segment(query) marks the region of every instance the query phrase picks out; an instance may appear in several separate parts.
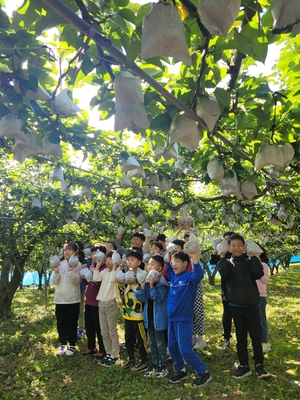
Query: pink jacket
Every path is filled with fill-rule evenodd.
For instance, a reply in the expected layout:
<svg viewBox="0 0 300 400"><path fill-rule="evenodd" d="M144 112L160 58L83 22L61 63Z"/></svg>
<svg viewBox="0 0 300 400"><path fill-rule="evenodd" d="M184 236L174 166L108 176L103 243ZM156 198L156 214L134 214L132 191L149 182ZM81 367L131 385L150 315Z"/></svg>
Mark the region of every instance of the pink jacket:
<svg viewBox="0 0 300 400"><path fill-rule="evenodd" d="M267 293L267 285L269 277L269 268L267 264L263 262L260 263L263 265L264 273L263 277L258 280L256 280L257 286L259 291L260 297L266 297Z"/></svg>

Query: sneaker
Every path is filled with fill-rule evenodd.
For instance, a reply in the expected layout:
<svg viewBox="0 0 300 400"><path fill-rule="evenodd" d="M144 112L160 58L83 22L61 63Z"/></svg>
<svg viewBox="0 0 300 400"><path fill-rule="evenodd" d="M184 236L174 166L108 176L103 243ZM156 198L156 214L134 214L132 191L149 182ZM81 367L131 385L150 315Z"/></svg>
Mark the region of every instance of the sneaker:
<svg viewBox="0 0 300 400"><path fill-rule="evenodd" d="M202 336L199 335L196 339L196 341L193 347L193 349L200 349L205 347L206 345L206 343L202 337Z"/></svg>
<svg viewBox="0 0 300 400"><path fill-rule="evenodd" d="M130 368L134 367L134 359L127 358L126 362L123 364L123 367L126 368Z"/></svg>
<svg viewBox="0 0 300 400"><path fill-rule="evenodd" d="M73 356L75 352L76 351L75 346L70 346L68 350L66 351L65 355L68 356Z"/></svg>
<svg viewBox="0 0 300 400"><path fill-rule="evenodd" d="M267 353L267 352L271 351L271 346L267 343L262 343L262 347L263 353Z"/></svg>
<svg viewBox="0 0 300 400"><path fill-rule="evenodd" d="M151 364L148 368L148 370L144 373L144 377L154 377L156 374L157 369L158 369L157 365Z"/></svg>
<svg viewBox="0 0 300 400"><path fill-rule="evenodd" d="M137 362L131 370L136 371L143 371L148 368L148 364L147 362L140 359Z"/></svg>
<svg viewBox="0 0 300 400"><path fill-rule="evenodd" d="M97 349L92 350L88 349L83 353L84 356L91 355L91 356L97 354Z"/></svg>
<svg viewBox="0 0 300 400"><path fill-rule="evenodd" d="M106 367L110 367L114 365L120 365L120 361L119 357L113 358L115 357L110 356L105 358L99 362L100 365Z"/></svg>
<svg viewBox="0 0 300 400"><path fill-rule="evenodd" d="M234 378L241 379L245 377L250 376L252 373L248 365L239 365L236 371L232 375Z"/></svg>
<svg viewBox="0 0 300 400"><path fill-rule="evenodd" d="M169 381L170 383L174 383L174 384L178 383L182 380L186 379L187 377L187 371L182 371L182 370L178 372L177 372L173 375L170 377Z"/></svg>
<svg viewBox="0 0 300 400"><path fill-rule="evenodd" d="M105 358L106 356L106 354L104 353L98 353L95 358L97 362L98 361L99 361Z"/></svg>
<svg viewBox="0 0 300 400"><path fill-rule="evenodd" d="M223 343L222 348L223 349L225 350L230 348L230 340L226 340L226 338Z"/></svg>
<svg viewBox="0 0 300 400"><path fill-rule="evenodd" d="M67 352L68 348L67 345L62 345L59 347L58 348L56 352L56 355L61 356L59 355L63 355Z"/></svg>
<svg viewBox="0 0 300 400"><path fill-rule="evenodd" d="M212 379L210 372L208 370L202 374L198 375L197 376L195 380L193 381L193 385L196 386L201 386L206 384L210 382Z"/></svg>
<svg viewBox="0 0 300 400"><path fill-rule="evenodd" d="M77 334L77 338L82 339L84 336L84 331L82 330L78 330Z"/></svg>
<svg viewBox="0 0 300 400"><path fill-rule="evenodd" d="M256 372L259 379L266 378L270 376L270 375L265 369L263 364L257 364L255 367Z"/></svg>
<svg viewBox="0 0 300 400"><path fill-rule="evenodd" d="M163 365L159 366L155 372L156 377L159 378L163 378L167 376L168 375L168 371L166 366L161 366Z"/></svg>

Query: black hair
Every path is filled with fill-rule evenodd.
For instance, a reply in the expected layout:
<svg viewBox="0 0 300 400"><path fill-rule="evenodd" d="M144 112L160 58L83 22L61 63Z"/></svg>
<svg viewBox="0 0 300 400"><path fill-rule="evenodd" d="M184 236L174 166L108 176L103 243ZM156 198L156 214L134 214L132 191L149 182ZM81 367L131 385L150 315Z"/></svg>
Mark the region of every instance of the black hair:
<svg viewBox="0 0 300 400"><path fill-rule="evenodd" d="M262 252L259 256L260 259L262 263L263 262L267 264L269 264L269 259L267 255L266 251L262 245L257 242L253 242L255 243L263 250L263 254Z"/></svg>
<svg viewBox="0 0 300 400"><path fill-rule="evenodd" d="M183 240L177 239L172 242L173 243L176 245L179 245L181 248L183 250L185 242Z"/></svg>
<svg viewBox="0 0 300 400"><path fill-rule="evenodd" d="M113 251L109 251L106 255L107 258L111 258L113 254Z"/></svg>
<svg viewBox="0 0 300 400"><path fill-rule="evenodd" d="M232 241L233 240L240 240L245 246L245 241L244 237L239 234L233 234L229 237L228 241L229 245Z"/></svg>
<svg viewBox="0 0 300 400"><path fill-rule="evenodd" d="M229 236L237 234L236 233L231 231L227 231L229 232L225 232L223 235L223 239L224 238L227 236L231 237Z"/></svg>
<svg viewBox="0 0 300 400"><path fill-rule="evenodd" d="M157 243L160 239L160 241L164 241L165 242L167 237L166 236L165 234L159 234L156 239Z"/></svg>
<svg viewBox="0 0 300 400"><path fill-rule="evenodd" d="M116 250L117 250L117 246L115 242L111 241L107 241L106 244L108 244L109 243L113 245L113 249Z"/></svg>
<svg viewBox="0 0 300 400"><path fill-rule="evenodd" d="M187 231L184 235L184 238L186 238L190 236L190 235ZM173 243L174 243L174 242L173 241Z"/></svg>
<svg viewBox="0 0 300 400"><path fill-rule="evenodd" d="M172 256L172 258L179 259L184 262L184 260L185 262L186 260L189 265L190 259L190 258L188 254L182 251L179 251L175 253Z"/></svg>
<svg viewBox="0 0 300 400"><path fill-rule="evenodd" d="M142 233L137 232L135 233L134 233L132 237L139 237L144 243L145 239L145 235Z"/></svg>
<svg viewBox="0 0 300 400"><path fill-rule="evenodd" d="M162 256L155 254L157 255L153 255L151 258L158 262L161 266L162 270L164 267L164 258Z"/></svg>
<svg viewBox="0 0 300 400"><path fill-rule="evenodd" d="M162 251L163 251L163 245L161 243L157 242L153 242L152 245L152 246L156 246L157 247Z"/></svg>
<svg viewBox="0 0 300 400"><path fill-rule="evenodd" d="M143 256L142 252L139 251L134 249L129 249L129 250L126 254L126 259L130 257L132 257L136 258L140 261L142 262L143 258Z"/></svg>
<svg viewBox="0 0 300 400"><path fill-rule="evenodd" d="M141 252L139 253L143 253L143 251L141 247L137 246L133 246L128 250L135 250Z"/></svg>
<svg viewBox="0 0 300 400"><path fill-rule="evenodd" d="M81 263L85 260L85 255L83 249L84 251L84 244L80 241L76 240L75 242L74 240L74 243L76 247L76 253L78 258Z"/></svg>

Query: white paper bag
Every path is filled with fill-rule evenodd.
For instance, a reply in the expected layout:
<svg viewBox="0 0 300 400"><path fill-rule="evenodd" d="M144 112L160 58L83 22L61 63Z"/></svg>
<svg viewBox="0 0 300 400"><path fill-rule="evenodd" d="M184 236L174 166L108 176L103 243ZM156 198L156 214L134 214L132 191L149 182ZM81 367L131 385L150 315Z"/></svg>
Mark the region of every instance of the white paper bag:
<svg viewBox="0 0 300 400"><path fill-rule="evenodd" d="M119 253L115 250L113 250L112 259L112 263L115 264L119 263L121 259L121 257Z"/></svg>
<svg viewBox="0 0 300 400"><path fill-rule="evenodd" d="M64 180L66 181L62 181L61 184L61 191L64 192L69 193L70 191L70 180Z"/></svg>
<svg viewBox="0 0 300 400"><path fill-rule="evenodd" d="M287 219L289 215L289 211L285 209L285 206L281 204L279 208L278 215L277 214L278 218L278 219L282 220L283 219Z"/></svg>
<svg viewBox="0 0 300 400"><path fill-rule="evenodd" d="M19 162L21 163L24 162L27 156L27 152L25 148L24 148L21 143L23 142L17 140L12 150L12 151L14 155L14 159Z"/></svg>
<svg viewBox="0 0 300 400"><path fill-rule="evenodd" d="M238 189L238 182L237 177L235 172L233 170L233 174L234 174L232 178L231 177L223 178L221 182L221 188L223 195L228 196L229 196L236 193Z"/></svg>
<svg viewBox="0 0 300 400"><path fill-rule="evenodd" d="M258 170L262 169L265 166L270 164L276 166L280 168L284 168L284 158L281 150L278 146L277 144L269 144L268 142L264 142L261 149L258 153L255 159L255 169Z"/></svg>
<svg viewBox="0 0 300 400"><path fill-rule="evenodd" d="M178 174L184 173L183 172L185 169L186 168L184 160L180 159L178 159L177 161L176 159L175 165L175 169Z"/></svg>
<svg viewBox="0 0 300 400"><path fill-rule="evenodd" d="M3 117L0 123L0 137L10 137L17 138L21 140L23 140L24 134L21 130L22 122L21 120L16 117L17 116L12 113L10 113Z"/></svg>
<svg viewBox="0 0 300 400"><path fill-rule="evenodd" d="M57 256L52 256L50 260L50 267L53 268L57 267L60 263L60 258Z"/></svg>
<svg viewBox="0 0 300 400"><path fill-rule="evenodd" d="M137 125L138 127L146 129L150 126L149 122L144 105L142 104L131 104L131 105L121 108L116 109L115 118L114 131L119 131L129 127L133 125Z"/></svg>
<svg viewBox="0 0 300 400"><path fill-rule="evenodd" d="M40 199L38 197L34 197L32 201L32 208L35 207L40 208L42 207Z"/></svg>
<svg viewBox="0 0 300 400"><path fill-rule="evenodd" d="M170 130L169 143L172 144L177 142L181 142L182 146L190 150L194 150L198 148L199 145L200 135L196 122L196 121L189 117L184 114L175 116L171 123Z"/></svg>
<svg viewBox="0 0 300 400"><path fill-rule="evenodd" d="M77 257L78 256L73 255L69 258L68 262L69 266L73 267L77 267L77 266L79 262L79 261Z"/></svg>
<svg viewBox="0 0 300 400"><path fill-rule="evenodd" d="M82 110L69 98L68 93L68 88L65 88L56 96L54 101L53 102L53 107L56 112L63 115L64 116L68 116Z"/></svg>
<svg viewBox="0 0 300 400"><path fill-rule="evenodd" d="M46 135L43 139L43 150L45 155L50 155L56 156L62 158L62 148L61 143L51 143Z"/></svg>
<svg viewBox="0 0 300 400"><path fill-rule="evenodd" d="M138 167L138 168L128 171L126 176L130 179L135 176L146 177L144 170L142 167Z"/></svg>
<svg viewBox="0 0 300 400"><path fill-rule="evenodd" d="M126 176L123 176L120 180L120 185L123 189L124 188L132 187L132 184L131 179Z"/></svg>
<svg viewBox="0 0 300 400"><path fill-rule="evenodd" d="M247 253L254 254L262 254L263 252L263 251L258 244L257 244L251 240L246 240L246 249Z"/></svg>
<svg viewBox="0 0 300 400"><path fill-rule="evenodd" d="M281 151L283 155L284 161L284 165L287 166L290 164L293 159L295 152L293 146L289 143L285 143L284 145L280 147Z"/></svg>
<svg viewBox="0 0 300 400"><path fill-rule="evenodd" d="M240 205L235 203L235 204L232 205L232 210L234 214L238 213L238 212L240 209Z"/></svg>
<svg viewBox="0 0 300 400"><path fill-rule="evenodd" d="M151 174L153 175L149 175L147 178L146 184L150 186L157 186L158 188L159 182L159 175L155 174Z"/></svg>
<svg viewBox="0 0 300 400"><path fill-rule="evenodd" d="M244 196L249 200L253 200L252 199L256 194L257 196L257 190L253 182L249 181L246 181L241 184L241 191Z"/></svg>
<svg viewBox="0 0 300 400"><path fill-rule="evenodd" d="M90 189L87 185L83 185L85 186L82 186L80 194L83 196L85 196L87 198L91 197L90 196Z"/></svg>
<svg viewBox="0 0 300 400"><path fill-rule="evenodd" d="M150 186L146 188L146 193L145 193L147 198L153 198L154 195L155 197L156 193L156 188L154 186Z"/></svg>
<svg viewBox="0 0 300 400"><path fill-rule="evenodd" d="M198 7L198 13L202 22L204 25L212 35L226 36L229 30L233 24L237 17L240 9L241 0L200 0Z"/></svg>
<svg viewBox="0 0 300 400"><path fill-rule="evenodd" d="M112 211L114 213L116 213L118 211L122 211L123 207L122 203L121 201L117 201L113 204Z"/></svg>
<svg viewBox="0 0 300 400"><path fill-rule="evenodd" d="M39 86L38 85L37 92L32 91L30 90L26 90L24 96L25 97L29 100L47 100L51 99L51 96L50 95L43 87ZM23 95L20 88L20 81L16 80L14 83L14 89L16 93L19 93Z"/></svg>
<svg viewBox="0 0 300 400"><path fill-rule="evenodd" d="M64 180L64 175L63 171L60 166L56 166L50 174L49 179L54 180L60 181L63 182Z"/></svg>
<svg viewBox="0 0 300 400"><path fill-rule="evenodd" d="M217 244L217 251L218 255L224 254L224 253L228 252L228 241L224 239L221 243Z"/></svg>
<svg viewBox="0 0 300 400"><path fill-rule="evenodd" d="M146 59L157 56L163 56L172 57L188 65L192 64L191 56L190 56L185 38L184 27L177 10L172 4L160 2L159 4L152 3L150 10L145 15L143 19L141 53L141 59Z"/></svg>
<svg viewBox="0 0 300 400"><path fill-rule="evenodd" d="M203 96L199 101L196 107L196 112L199 117L203 119L203 120L206 124L210 133L213 130L218 119L221 113L219 105L216 99L212 96Z"/></svg>
<svg viewBox="0 0 300 400"><path fill-rule="evenodd" d="M122 158L121 172L124 173L135 169L139 167L140 167L140 165L137 160L130 156L126 159Z"/></svg>
<svg viewBox="0 0 300 400"><path fill-rule="evenodd" d="M207 165L207 172L209 176L212 180L215 179L219 181L220 181L223 179L224 175L224 169L222 164L220 164L218 160L211 160Z"/></svg>
<svg viewBox="0 0 300 400"><path fill-rule="evenodd" d="M279 33L300 32L300 2L297 0L270 0L270 9L273 16L274 21L273 28L273 33Z"/></svg>
<svg viewBox="0 0 300 400"><path fill-rule="evenodd" d="M160 190L167 191L171 190L172 186L172 181L167 178L163 178L159 181L158 188Z"/></svg>
<svg viewBox="0 0 300 400"><path fill-rule="evenodd" d="M147 275L145 281L149 283L153 282L155 280L159 279L161 274L156 270L151 270Z"/></svg>
<svg viewBox="0 0 300 400"><path fill-rule="evenodd" d="M139 215L137 217L137 221L139 225L141 225L145 219L144 215L142 214L144 213L139 213Z"/></svg>

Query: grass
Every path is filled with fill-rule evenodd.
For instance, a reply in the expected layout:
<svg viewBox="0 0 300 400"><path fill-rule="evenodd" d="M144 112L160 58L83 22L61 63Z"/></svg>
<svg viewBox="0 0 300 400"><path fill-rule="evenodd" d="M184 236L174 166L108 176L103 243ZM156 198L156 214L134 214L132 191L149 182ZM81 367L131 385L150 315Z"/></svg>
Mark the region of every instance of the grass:
<svg viewBox="0 0 300 400"><path fill-rule="evenodd" d="M73 357L55 357L55 350L58 345L55 324L54 307L52 303L53 289L49 295L49 306L46 311L43 305L44 293L30 287L17 292L13 307L14 318L0 322L0 398L4 400L24 399L75 400L95 399L108 400L131 400L135 399L148 400L159 399L164 400L222 399L235 400L289 400L300 399L300 310L300 282L299 278L300 266L295 265L271 278L268 287L268 301L267 310L270 341L273 350L266 355L265 366L272 376L265 380L258 380L254 373L251 377L236 381L231 375L236 361L235 340L232 340L232 348L228 351L221 350L220 345L222 340L220 286L218 278L216 287L208 286L205 278L203 282L205 297L206 321L206 332L204 336L208 346L197 352L209 367L214 380L202 388L194 388L191 384L193 372L189 370L189 379L177 385L171 385L167 379L154 379L144 378L141 373L125 370L119 366L104 368L100 366L91 357L83 357L79 352ZM83 339L77 346L82 353L87 347ZM126 354L122 349L121 358L125 361ZM120 332L122 337L122 323L120 319ZM172 372L172 363L168 369Z"/></svg>

